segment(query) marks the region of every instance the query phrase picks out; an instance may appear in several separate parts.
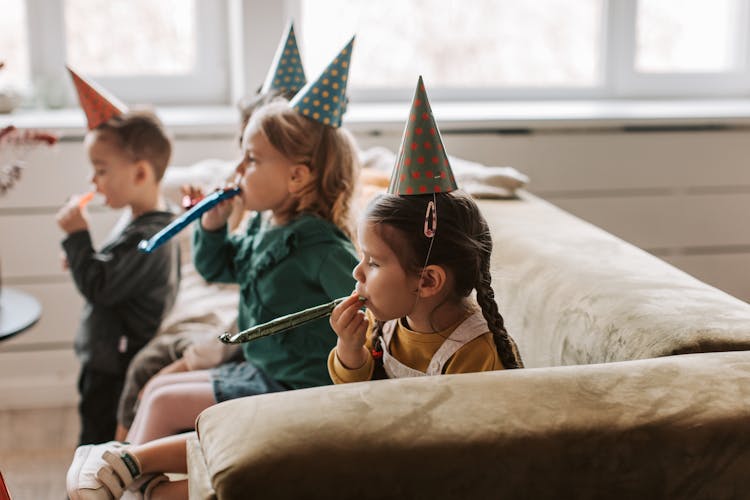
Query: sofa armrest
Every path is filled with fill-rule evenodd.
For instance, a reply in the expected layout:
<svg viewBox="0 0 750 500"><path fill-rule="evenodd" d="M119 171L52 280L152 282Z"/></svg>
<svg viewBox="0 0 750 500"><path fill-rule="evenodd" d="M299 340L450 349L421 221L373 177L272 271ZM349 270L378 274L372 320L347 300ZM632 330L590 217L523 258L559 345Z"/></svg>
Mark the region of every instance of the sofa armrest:
<svg viewBox="0 0 750 500"><path fill-rule="evenodd" d="M189 490L189 498L192 500L216 500L215 492L212 488L210 478L203 454L202 454L199 441L196 435L191 435L187 441L187 459L189 474L189 480L188 484Z"/></svg>
<svg viewBox="0 0 750 500"><path fill-rule="evenodd" d="M225 402L203 411L196 424L210 484L219 498L243 498L260 491L264 498L494 498L505 495L529 498L556 498L570 494L578 498L595 498L604 495L614 498L728 498L750 489L750 404L750 352L697 354L609 364L546 368L366 382L263 395Z"/></svg>

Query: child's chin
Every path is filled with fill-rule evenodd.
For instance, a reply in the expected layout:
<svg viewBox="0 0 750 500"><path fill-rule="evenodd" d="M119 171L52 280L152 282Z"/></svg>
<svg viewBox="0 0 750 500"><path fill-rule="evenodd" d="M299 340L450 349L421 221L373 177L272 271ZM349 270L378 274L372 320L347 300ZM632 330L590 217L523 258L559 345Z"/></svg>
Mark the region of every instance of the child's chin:
<svg viewBox="0 0 750 500"><path fill-rule="evenodd" d="M369 304L365 304L367 305L365 306L375 320L378 321L384 322L394 318L386 317L385 317L376 310L374 310Z"/></svg>

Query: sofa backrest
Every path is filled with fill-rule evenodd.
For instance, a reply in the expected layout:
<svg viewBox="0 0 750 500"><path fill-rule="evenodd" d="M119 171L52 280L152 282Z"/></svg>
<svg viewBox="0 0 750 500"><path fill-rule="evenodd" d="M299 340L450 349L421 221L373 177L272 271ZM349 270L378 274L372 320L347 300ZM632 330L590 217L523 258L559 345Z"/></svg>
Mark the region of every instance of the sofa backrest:
<svg viewBox="0 0 750 500"><path fill-rule="evenodd" d="M676 354L750 349L750 305L700 281L605 231L529 194L523 193L520 200L481 201L480 206L490 226L494 244L492 267L493 286L509 332L516 339L527 367L599 363L657 357Z"/></svg>

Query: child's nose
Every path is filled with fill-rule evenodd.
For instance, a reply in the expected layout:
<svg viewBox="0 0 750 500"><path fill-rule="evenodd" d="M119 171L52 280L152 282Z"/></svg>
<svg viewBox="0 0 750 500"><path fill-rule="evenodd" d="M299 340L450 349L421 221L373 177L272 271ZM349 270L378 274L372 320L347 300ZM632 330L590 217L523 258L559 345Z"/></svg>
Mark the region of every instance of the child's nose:
<svg viewBox="0 0 750 500"><path fill-rule="evenodd" d="M364 281L364 273L362 272L362 268L363 262L359 262L355 267L353 270L352 275L357 282L363 283Z"/></svg>
<svg viewBox="0 0 750 500"><path fill-rule="evenodd" d="M246 163L244 159L243 159L236 165L235 169L235 173L243 176L246 170Z"/></svg>

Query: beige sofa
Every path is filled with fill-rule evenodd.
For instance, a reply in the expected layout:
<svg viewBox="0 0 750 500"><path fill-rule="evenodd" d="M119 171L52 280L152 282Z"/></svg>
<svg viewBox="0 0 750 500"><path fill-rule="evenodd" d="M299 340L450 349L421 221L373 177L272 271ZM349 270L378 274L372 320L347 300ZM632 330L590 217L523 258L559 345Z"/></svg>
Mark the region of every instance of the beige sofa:
<svg viewBox="0 0 750 500"><path fill-rule="evenodd" d="M750 305L699 281L607 233L523 192L520 200L480 202L494 236L493 281L501 310L527 364L526 370L371 382L265 395L226 402L205 410L197 421L198 437L188 444L191 498L740 498L750 497L750 352Z"/></svg>

